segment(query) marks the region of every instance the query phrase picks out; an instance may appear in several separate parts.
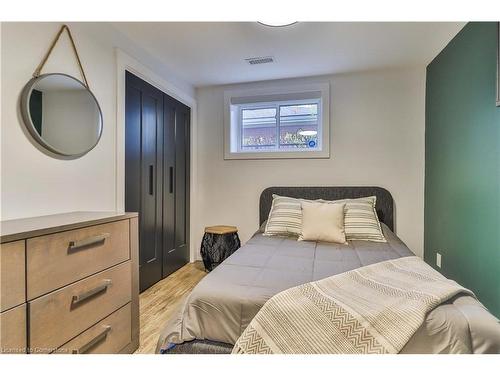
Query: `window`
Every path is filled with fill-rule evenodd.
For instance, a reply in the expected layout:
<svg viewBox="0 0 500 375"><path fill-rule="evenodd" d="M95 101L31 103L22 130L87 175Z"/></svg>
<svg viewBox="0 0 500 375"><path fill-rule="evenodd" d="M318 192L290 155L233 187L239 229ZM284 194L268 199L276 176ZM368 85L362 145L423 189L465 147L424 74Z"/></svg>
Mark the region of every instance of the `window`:
<svg viewBox="0 0 500 375"><path fill-rule="evenodd" d="M323 103L327 103L326 107L328 108L328 91L315 90L304 92L285 92L252 96L238 96L231 93L226 95L227 115L225 121L226 134L225 155L226 159L328 157L329 153L328 120L328 111L324 108Z"/></svg>

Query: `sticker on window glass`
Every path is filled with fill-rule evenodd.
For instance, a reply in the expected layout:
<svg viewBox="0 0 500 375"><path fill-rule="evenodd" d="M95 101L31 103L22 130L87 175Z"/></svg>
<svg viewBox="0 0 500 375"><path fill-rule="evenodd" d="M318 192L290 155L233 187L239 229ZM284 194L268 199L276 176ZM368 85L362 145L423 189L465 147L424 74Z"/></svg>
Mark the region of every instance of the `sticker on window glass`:
<svg viewBox="0 0 500 375"><path fill-rule="evenodd" d="M316 142L314 140L310 140L308 143L308 145L310 148L314 148L316 146Z"/></svg>

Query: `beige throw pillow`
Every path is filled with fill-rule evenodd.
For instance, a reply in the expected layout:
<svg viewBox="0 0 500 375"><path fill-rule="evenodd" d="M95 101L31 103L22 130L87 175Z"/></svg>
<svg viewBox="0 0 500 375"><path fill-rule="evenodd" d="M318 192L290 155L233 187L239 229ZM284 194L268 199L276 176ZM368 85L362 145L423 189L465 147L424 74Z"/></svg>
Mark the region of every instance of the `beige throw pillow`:
<svg viewBox="0 0 500 375"><path fill-rule="evenodd" d="M302 228L299 240L317 241L339 243L346 243L346 238L344 228L344 217L345 203L329 203L301 202L302 210Z"/></svg>

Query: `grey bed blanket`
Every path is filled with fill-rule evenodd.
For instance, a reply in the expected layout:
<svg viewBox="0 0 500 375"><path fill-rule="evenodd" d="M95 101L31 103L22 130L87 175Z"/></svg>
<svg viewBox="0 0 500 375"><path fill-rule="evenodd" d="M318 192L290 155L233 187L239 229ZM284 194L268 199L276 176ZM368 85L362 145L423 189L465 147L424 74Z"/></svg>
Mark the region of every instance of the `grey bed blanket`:
<svg viewBox="0 0 500 375"><path fill-rule="evenodd" d="M298 241L292 238L280 237L267 237L258 232L242 247L203 279L186 298L162 332L158 345L158 350L164 350L185 342L204 340L233 345L266 301L276 294L289 288L368 265L391 259L414 255L395 234L382 224L387 243L352 241L347 245ZM487 352L500 353L500 323L473 298L464 296L456 298L433 310L419 330L403 349L402 353L442 352L447 353Z"/></svg>

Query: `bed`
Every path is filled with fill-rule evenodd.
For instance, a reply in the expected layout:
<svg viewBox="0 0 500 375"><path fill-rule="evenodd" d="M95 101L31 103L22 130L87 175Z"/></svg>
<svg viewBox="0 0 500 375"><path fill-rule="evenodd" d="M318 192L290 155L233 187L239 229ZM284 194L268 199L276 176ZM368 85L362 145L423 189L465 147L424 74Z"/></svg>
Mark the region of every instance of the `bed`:
<svg viewBox="0 0 500 375"><path fill-rule="evenodd" d="M259 224L263 224L267 218L271 207L273 194L299 198L332 200L363 197L374 195L378 198L376 208L387 243L380 243L364 241L350 241L347 245L298 241L292 238L263 236L261 229L243 246L203 279L185 299L165 327L158 341L157 352L169 354L184 353L208 353L213 354L230 353L236 341L266 301L279 292L292 287L386 260L414 255L394 232L394 205L391 193L379 187L270 187L261 193L259 209ZM500 353L500 324L474 297L458 296L430 312L423 324L403 349L401 353Z"/></svg>

